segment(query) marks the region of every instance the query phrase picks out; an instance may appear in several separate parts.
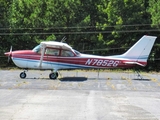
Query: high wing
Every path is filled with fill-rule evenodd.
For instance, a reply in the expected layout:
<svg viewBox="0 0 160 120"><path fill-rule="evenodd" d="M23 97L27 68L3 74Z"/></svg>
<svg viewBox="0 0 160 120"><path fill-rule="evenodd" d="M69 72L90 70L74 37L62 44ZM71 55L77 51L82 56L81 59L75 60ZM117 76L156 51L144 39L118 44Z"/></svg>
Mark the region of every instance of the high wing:
<svg viewBox="0 0 160 120"><path fill-rule="evenodd" d="M52 41L47 41L45 42L41 42L41 45L45 47L51 47L64 49L68 50L72 50L72 47L65 43Z"/></svg>

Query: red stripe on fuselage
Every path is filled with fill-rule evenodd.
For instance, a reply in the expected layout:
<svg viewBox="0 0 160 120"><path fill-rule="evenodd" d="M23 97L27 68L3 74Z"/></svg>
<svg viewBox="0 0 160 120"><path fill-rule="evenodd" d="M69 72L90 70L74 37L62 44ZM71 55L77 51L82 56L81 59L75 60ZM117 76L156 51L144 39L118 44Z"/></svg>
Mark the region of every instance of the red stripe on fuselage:
<svg viewBox="0 0 160 120"><path fill-rule="evenodd" d="M91 58L75 57L66 57L56 56L48 55L44 55L43 60L44 61L53 62L57 62L69 64L73 64L89 66L104 68L126 68L133 67L136 65L132 64L125 64L125 62L131 62L131 60L119 60L115 59L101 58ZM26 51L16 51L12 52L12 57L14 58L18 58L34 60L40 60L41 56L41 54L33 52L34 51L28 50L24 50ZM145 62L138 62L145 65L147 63Z"/></svg>

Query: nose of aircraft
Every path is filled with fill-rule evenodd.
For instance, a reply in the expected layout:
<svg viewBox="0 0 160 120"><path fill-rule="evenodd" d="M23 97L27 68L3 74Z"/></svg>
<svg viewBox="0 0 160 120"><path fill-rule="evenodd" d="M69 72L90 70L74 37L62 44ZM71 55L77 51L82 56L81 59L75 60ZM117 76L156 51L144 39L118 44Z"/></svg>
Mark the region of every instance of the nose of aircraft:
<svg viewBox="0 0 160 120"><path fill-rule="evenodd" d="M11 56L12 58L12 47L11 45L10 52L3 53L7 56L8 56L8 61L9 63Z"/></svg>
<svg viewBox="0 0 160 120"><path fill-rule="evenodd" d="M8 57L8 64L12 56L12 52L5 52L7 53L3 53Z"/></svg>
<svg viewBox="0 0 160 120"><path fill-rule="evenodd" d="M5 56L11 56L11 52L7 52L3 54L7 55Z"/></svg>
<svg viewBox="0 0 160 120"><path fill-rule="evenodd" d="M10 48L10 52L3 53L7 56L10 57L12 56L12 45Z"/></svg>

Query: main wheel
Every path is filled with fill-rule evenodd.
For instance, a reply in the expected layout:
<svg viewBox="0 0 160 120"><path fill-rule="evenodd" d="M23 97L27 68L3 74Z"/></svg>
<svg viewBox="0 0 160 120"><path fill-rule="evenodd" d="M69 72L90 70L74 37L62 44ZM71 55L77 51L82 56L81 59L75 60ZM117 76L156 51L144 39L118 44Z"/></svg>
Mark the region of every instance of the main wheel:
<svg viewBox="0 0 160 120"><path fill-rule="evenodd" d="M50 73L49 76L50 79L57 79L58 75L58 72L52 72L54 73Z"/></svg>
<svg viewBox="0 0 160 120"><path fill-rule="evenodd" d="M24 79L25 77L26 79L26 73L25 72L21 72L20 74L20 78Z"/></svg>

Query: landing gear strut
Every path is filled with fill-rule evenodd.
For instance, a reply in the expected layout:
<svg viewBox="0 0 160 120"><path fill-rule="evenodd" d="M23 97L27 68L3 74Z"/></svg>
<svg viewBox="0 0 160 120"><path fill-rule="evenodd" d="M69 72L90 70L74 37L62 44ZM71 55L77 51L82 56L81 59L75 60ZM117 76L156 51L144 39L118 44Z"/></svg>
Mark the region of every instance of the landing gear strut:
<svg viewBox="0 0 160 120"><path fill-rule="evenodd" d="M58 72L52 72L49 74L49 78L52 79L57 79L58 75Z"/></svg>

